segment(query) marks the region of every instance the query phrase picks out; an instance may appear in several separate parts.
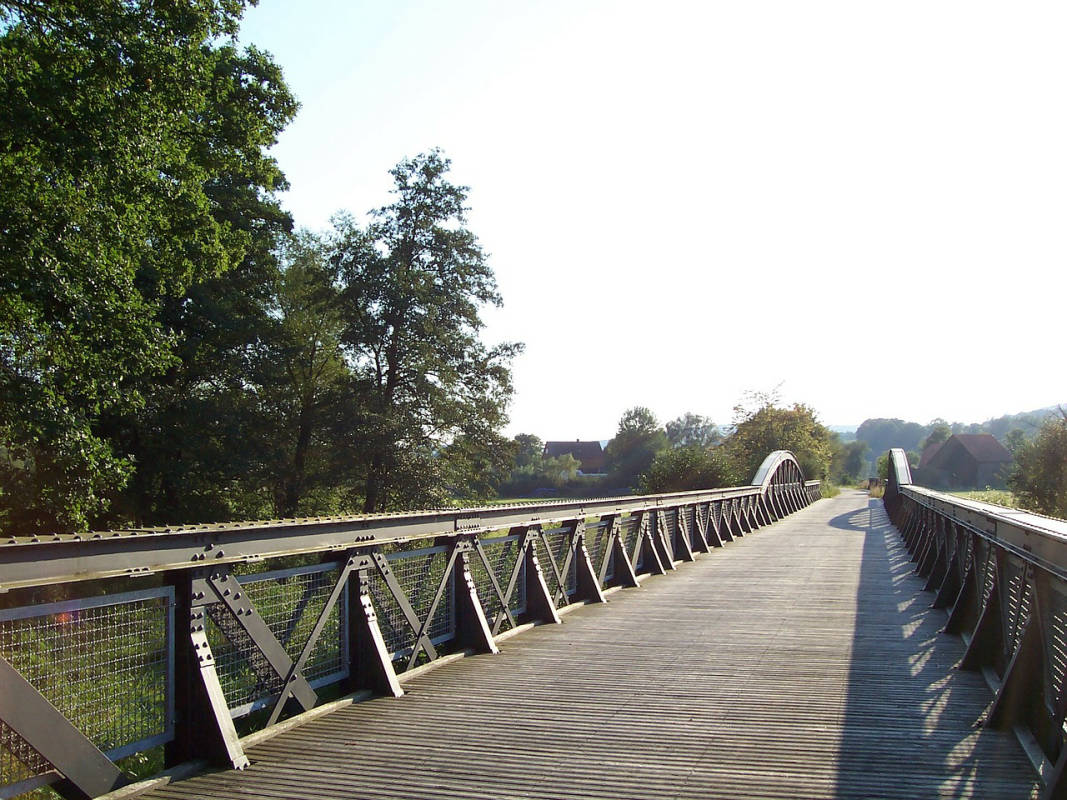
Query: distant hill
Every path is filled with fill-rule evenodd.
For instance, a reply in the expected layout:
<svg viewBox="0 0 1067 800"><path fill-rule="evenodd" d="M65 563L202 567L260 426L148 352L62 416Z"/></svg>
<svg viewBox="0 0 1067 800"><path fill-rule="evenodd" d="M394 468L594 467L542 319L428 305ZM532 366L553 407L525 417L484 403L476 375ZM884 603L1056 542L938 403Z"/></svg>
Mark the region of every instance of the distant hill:
<svg viewBox="0 0 1067 800"><path fill-rule="evenodd" d="M828 425L827 427L832 431L837 434L840 441L846 443L856 440L857 425Z"/></svg>
<svg viewBox="0 0 1067 800"><path fill-rule="evenodd" d="M865 420L856 430L856 439L869 443L872 459L894 447L917 451L922 440L932 431L934 423L926 425L897 419L878 418ZM990 433L1003 442L1008 433L1015 429L1022 430L1027 437L1032 437L1048 415L1056 410L1057 405L1044 408L993 418L980 423L947 423L954 433Z"/></svg>

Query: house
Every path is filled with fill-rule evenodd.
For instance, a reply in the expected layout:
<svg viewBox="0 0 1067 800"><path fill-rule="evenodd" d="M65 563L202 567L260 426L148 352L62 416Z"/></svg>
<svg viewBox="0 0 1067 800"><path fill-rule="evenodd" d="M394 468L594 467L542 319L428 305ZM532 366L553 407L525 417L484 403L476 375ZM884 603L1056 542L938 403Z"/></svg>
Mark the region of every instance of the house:
<svg viewBox="0 0 1067 800"><path fill-rule="evenodd" d="M600 441L585 441L575 440L574 442L560 441L549 441L544 444L543 458L553 458L569 454L579 462L579 471L583 474L603 474L606 467L606 456Z"/></svg>
<svg viewBox="0 0 1067 800"><path fill-rule="evenodd" d="M941 444L924 450L917 472L916 479L919 484L933 488L960 489L981 489L987 486L997 487L1004 485L1007 469L1012 460L1011 454L992 434L956 434Z"/></svg>

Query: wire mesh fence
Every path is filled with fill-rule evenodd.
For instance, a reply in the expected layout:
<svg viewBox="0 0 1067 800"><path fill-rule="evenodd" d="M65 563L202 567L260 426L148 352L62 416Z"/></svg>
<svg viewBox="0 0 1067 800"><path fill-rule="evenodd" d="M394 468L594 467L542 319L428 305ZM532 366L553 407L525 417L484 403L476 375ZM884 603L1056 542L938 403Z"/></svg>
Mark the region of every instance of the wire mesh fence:
<svg viewBox="0 0 1067 800"><path fill-rule="evenodd" d="M644 546L638 547L641 534L641 522L639 517L631 516L623 520L621 535L625 543L626 551L629 555L635 571L639 572L645 567L644 552Z"/></svg>
<svg viewBox="0 0 1067 800"><path fill-rule="evenodd" d="M484 539L480 542L501 592L506 592L517 562L519 571L515 586L508 603L509 610L515 618L526 612L525 560L521 536L511 535L503 537ZM494 589L488 572L480 557L473 553L470 559L472 577L474 581L480 602L488 622L493 627L498 616L502 614L503 607ZM505 617L498 631L510 630L510 625Z"/></svg>
<svg viewBox="0 0 1067 800"><path fill-rule="evenodd" d="M610 542L610 536L611 522L603 521L598 523L587 525L585 529L585 545L595 574L599 576L605 556L605 551ZM607 583L614 578L614 552L607 552L608 564L607 569L604 575L604 579Z"/></svg>
<svg viewBox="0 0 1067 800"><path fill-rule="evenodd" d="M449 548L443 546L406 551L393 551L386 556L391 570L417 617L419 626L424 623L437 592L443 581L445 585L443 594L427 629L428 638L435 646L455 637L455 588L452 574L445 575L449 560ZM393 660L410 656L417 639L417 632L407 620L399 603L380 574L371 572L370 587L380 630Z"/></svg>
<svg viewBox="0 0 1067 800"><path fill-rule="evenodd" d="M241 576L238 580L247 596L291 659L295 662L303 650L337 580L339 567L335 564L322 564ZM209 619L208 636L216 662L216 670L233 717L240 717L266 706L280 693L283 681L228 610L219 603L208 607ZM324 627L302 670L304 677L315 687L342 680L349 672L347 637L347 590L328 615Z"/></svg>
<svg viewBox="0 0 1067 800"><path fill-rule="evenodd" d="M555 528L545 530L534 539L538 559L551 597L556 598L557 608L569 604L569 596L575 593L577 584L576 561L571 557L569 566L565 574L561 575L562 588L556 574L557 570L562 571L573 540L571 528Z"/></svg>
<svg viewBox="0 0 1067 800"><path fill-rule="evenodd" d="M102 751L116 759L159 745L173 737L173 590L165 588L103 596L0 611L0 653L29 683ZM10 728L0 722L0 786L17 783L48 771L52 766Z"/></svg>

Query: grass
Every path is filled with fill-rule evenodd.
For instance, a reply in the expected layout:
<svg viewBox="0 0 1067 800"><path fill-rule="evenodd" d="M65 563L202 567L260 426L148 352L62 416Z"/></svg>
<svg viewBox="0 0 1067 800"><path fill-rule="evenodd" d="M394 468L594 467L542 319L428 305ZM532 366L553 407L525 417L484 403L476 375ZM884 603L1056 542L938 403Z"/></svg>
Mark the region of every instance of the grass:
<svg viewBox="0 0 1067 800"><path fill-rule="evenodd" d="M988 489L979 491L962 491L950 492L950 494L963 498L997 505L1009 508L1016 509L1022 508L1016 495L1007 490L1001 490Z"/></svg>

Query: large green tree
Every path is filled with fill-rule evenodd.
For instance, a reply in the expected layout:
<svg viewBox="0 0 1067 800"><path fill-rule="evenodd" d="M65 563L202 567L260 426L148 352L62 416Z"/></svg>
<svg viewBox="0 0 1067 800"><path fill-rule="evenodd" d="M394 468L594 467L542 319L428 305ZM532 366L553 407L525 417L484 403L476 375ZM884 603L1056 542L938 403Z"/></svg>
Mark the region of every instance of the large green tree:
<svg viewBox="0 0 1067 800"><path fill-rule="evenodd" d="M722 433L711 419L702 415L688 412L668 422L665 427L667 436L674 447L681 447L693 445L706 448L720 443L723 438Z"/></svg>
<svg viewBox="0 0 1067 800"><path fill-rule="evenodd" d="M493 273L475 235L467 228L467 187L452 184L446 177L451 162L436 150L403 161L392 170L394 202L374 212L369 226L362 228L348 215L335 218L337 237L332 257L342 289L345 355L355 374L354 391L366 416L352 451L359 453L364 466L363 499L365 511L436 502L440 498L441 480L455 483L455 478L427 479L441 471L435 459L447 446L460 439L468 463L478 463L473 452L499 446L498 430L506 420L506 407L512 393L510 361L522 346L510 343L489 347L480 340L482 306L501 303Z"/></svg>
<svg viewBox="0 0 1067 800"><path fill-rule="evenodd" d="M653 413L646 407L638 406L626 410L621 417L615 437L608 444L605 452L610 484L619 487L636 487L640 475L648 470L656 454L671 446L666 434Z"/></svg>
<svg viewBox="0 0 1067 800"><path fill-rule="evenodd" d="M0 512L6 530L80 529L102 511L133 470L126 452L101 432L107 421L140 412L152 380L191 363L174 354L178 342L209 313L196 308L196 286L244 265L264 249L263 236L286 222L271 194L285 182L266 150L296 110L275 63L254 48L241 51L233 45L244 3L236 0L191 4L122 0L67 0L61 3L0 2L0 217Z"/></svg>
<svg viewBox="0 0 1067 800"><path fill-rule="evenodd" d="M1020 497L1020 505L1051 516L1067 519L1067 412L1060 408L1057 414L1049 415L1032 441L1020 444L1014 452L1015 464L1014 470L1008 481L1009 487Z"/></svg>
<svg viewBox="0 0 1067 800"><path fill-rule="evenodd" d="M777 407L775 396L757 394L735 406L734 413L735 430L725 445L732 460L742 476L749 481L768 454L776 450L789 450L794 453L807 479L827 478L833 454L833 433L817 420L814 410L801 403L787 408Z"/></svg>

